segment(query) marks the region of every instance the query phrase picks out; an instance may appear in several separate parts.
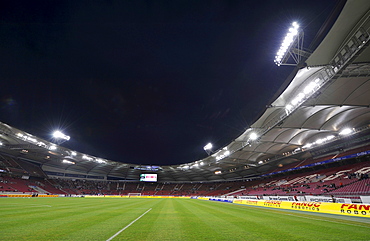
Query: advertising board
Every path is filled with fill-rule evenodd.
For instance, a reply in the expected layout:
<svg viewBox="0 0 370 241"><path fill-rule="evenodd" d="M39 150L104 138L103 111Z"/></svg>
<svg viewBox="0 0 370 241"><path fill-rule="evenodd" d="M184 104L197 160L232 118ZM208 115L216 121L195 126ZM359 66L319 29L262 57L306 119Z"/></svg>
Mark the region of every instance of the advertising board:
<svg viewBox="0 0 370 241"><path fill-rule="evenodd" d="M256 206L275 208L303 211L334 214L351 216L364 217L370 218L370 204L363 204L341 203L315 202L299 201L291 201L269 200L253 200L239 199L235 199L232 203Z"/></svg>

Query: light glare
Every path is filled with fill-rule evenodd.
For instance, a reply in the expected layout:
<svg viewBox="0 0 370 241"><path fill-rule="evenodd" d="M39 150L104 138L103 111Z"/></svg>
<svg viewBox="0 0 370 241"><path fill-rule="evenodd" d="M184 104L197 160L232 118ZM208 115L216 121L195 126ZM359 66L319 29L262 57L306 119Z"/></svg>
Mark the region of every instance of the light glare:
<svg viewBox="0 0 370 241"><path fill-rule="evenodd" d="M69 139L70 141L70 137L64 134L58 130L53 133L53 137L57 139L63 139L68 141Z"/></svg>
<svg viewBox="0 0 370 241"><path fill-rule="evenodd" d="M280 66L282 62L281 62L284 57L285 56L287 51L291 45L294 41L295 40L295 36L298 35L299 24L298 26L297 22L293 22L292 25L293 26L289 28L289 31L283 41L278 51L274 61L278 66Z"/></svg>
<svg viewBox="0 0 370 241"><path fill-rule="evenodd" d="M349 128L346 128L342 130L339 134L340 135L347 135L352 133L353 131L353 130Z"/></svg>
<svg viewBox="0 0 370 241"><path fill-rule="evenodd" d="M49 148L49 150L56 150L58 148L54 145L51 145Z"/></svg>
<svg viewBox="0 0 370 241"><path fill-rule="evenodd" d="M211 150L213 146L212 143L208 143L205 147L204 145L204 150Z"/></svg>
<svg viewBox="0 0 370 241"><path fill-rule="evenodd" d="M76 163L65 159L61 162L68 164L74 164Z"/></svg>
<svg viewBox="0 0 370 241"><path fill-rule="evenodd" d="M258 135L254 132L250 134L250 139L252 140L256 140L258 137Z"/></svg>

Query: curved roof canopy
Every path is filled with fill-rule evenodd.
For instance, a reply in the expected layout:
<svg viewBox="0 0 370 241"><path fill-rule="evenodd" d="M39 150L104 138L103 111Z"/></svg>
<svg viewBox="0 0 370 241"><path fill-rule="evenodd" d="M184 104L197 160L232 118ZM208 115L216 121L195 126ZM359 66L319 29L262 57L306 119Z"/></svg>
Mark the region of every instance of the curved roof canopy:
<svg viewBox="0 0 370 241"><path fill-rule="evenodd" d="M345 5L338 18L324 39L307 59L305 67L300 69L296 68L296 73L289 85L255 122L247 130L225 147L213 153L205 159L181 165L167 166L140 166L133 164L115 162L72 151L23 132L5 124L0 125L1 153L14 156L40 164L45 171L81 174L95 176L114 177L124 180L138 180L141 172L158 172L159 181L166 182L207 181L234 180L253 177L277 170L283 166L309 158L313 158L326 154L337 153L338 149L348 149L369 144L370 110L370 48L368 48L370 37L370 2L366 0L349 0Z"/></svg>

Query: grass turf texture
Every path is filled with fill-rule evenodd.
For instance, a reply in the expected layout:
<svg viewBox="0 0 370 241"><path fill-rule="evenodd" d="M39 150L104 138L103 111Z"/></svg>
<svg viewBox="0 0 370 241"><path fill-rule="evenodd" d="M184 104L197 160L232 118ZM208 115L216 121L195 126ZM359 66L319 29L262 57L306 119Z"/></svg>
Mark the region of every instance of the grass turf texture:
<svg viewBox="0 0 370 241"><path fill-rule="evenodd" d="M349 218L332 215L319 215L306 212L292 212L276 209L255 207L189 199L179 199L165 198L161 199L133 198L129 199L125 198L0 198L0 240L99 240L103 241L107 240L152 207L150 211L111 240L254 240L370 240L370 223L368 218Z"/></svg>

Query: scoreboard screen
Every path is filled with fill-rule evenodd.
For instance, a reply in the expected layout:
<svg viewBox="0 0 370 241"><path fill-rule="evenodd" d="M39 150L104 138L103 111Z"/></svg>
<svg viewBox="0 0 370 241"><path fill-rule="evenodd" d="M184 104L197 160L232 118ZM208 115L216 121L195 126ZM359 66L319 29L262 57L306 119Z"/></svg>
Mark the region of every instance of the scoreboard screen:
<svg viewBox="0 0 370 241"><path fill-rule="evenodd" d="M141 174L140 177L140 181L149 182L157 182L157 174Z"/></svg>

